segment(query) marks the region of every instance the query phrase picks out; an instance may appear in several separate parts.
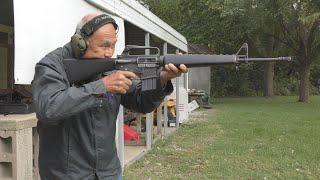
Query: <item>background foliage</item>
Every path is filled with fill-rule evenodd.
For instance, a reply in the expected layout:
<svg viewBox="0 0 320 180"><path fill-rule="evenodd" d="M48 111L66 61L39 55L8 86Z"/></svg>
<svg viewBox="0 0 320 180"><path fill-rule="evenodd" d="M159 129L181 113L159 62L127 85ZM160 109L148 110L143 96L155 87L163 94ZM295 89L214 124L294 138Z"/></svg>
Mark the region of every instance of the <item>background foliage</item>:
<svg viewBox="0 0 320 180"><path fill-rule="evenodd" d="M318 84L317 83L320 78L320 29L317 23L320 22L320 1L316 0L215 0L145 0L144 3L148 5L150 10L186 37L189 43L200 44L209 47L215 54L232 54L236 52L241 45L245 42L249 43L249 53L251 57L293 56L294 60L292 63L276 63L275 68L274 89L275 95L295 95L299 93L299 85L303 70L303 66L309 61L311 65L310 72L310 94L319 94ZM259 96L263 95L263 77L264 63L243 64L238 67L232 66L216 66L212 67L211 81L211 94L216 97L229 96ZM315 25L316 29L312 29Z"/></svg>

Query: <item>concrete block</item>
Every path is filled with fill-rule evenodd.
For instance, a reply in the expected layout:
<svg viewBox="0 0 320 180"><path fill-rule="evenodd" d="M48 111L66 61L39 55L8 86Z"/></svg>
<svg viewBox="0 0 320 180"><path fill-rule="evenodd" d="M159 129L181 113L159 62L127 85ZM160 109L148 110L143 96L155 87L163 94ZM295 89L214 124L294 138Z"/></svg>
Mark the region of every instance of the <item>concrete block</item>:
<svg viewBox="0 0 320 180"><path fill-rule="evenodd" d="M38 134L37 129L38 128L34 127L32 133L33 131L33 179L36 180L40 180L39 169L38 163L39 149L39 138Z"/></svg>
<svg viewBox="0 0 320 180"><path fill-rule="evenodd" d="M0 133L0 153L12 153L12 137L10 136L6 133L2 133L1 135Z"/></svg>
<svg viewBox="0 0 320 180"><path fill-rule="evenodd" d="M0 119L0 180L33 180L33 140L32 127L36 126L36 119L34 114L32 115L15 115L1 116Z"/></svg>
<svg viewBox="0 0 320 180"><path fill-rule="evenodd" d="M11 162L0 162L0 179L3 180L11 180L13 179L12 164Z"/></svg>
<svg viewBox="0 0 320 180"><path fill-rule="evenodd" d="M12 162L12 150L13 152L12 147L13 149L12 144L12 137L6 133L1 133L1 130L0 132L0 162Z"/></svg>
<svg viewBox="0 0 320 180"><path fill-rule="evenodd" d="M0 115L0 130L16 130L28 128L35 127L37 126L37 119L35 113L31 113L33 114L24 114L6 115L7 116Z"/></svg>

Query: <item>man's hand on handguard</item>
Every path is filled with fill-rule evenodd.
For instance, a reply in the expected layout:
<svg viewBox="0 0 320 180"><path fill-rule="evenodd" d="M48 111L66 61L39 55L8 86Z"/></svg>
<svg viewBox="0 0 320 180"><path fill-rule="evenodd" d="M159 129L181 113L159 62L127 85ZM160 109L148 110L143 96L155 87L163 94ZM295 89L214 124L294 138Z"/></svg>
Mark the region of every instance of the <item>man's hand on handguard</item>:
<svg viewBox="0 0 320 180"><path fill-rule="evenodd" d="M168 81L172 79L180 76L182 72L183 73L189 72L188 71L187 67L183 64L180 65L178 69L175 65L171 64L166 64L165 66L160 73L160 80L163 87L167 82Z"/></svg>
<svg viewBox="0 0 320 180"><path fill-rule="evenodd" d="M132 84L132 80L130 79L137 78L137 77L133 72L127 71L119 71L121 70L117 71L116 72L102 78L103 83L106 88L107 92L125 94L129 89Z"/></svg>

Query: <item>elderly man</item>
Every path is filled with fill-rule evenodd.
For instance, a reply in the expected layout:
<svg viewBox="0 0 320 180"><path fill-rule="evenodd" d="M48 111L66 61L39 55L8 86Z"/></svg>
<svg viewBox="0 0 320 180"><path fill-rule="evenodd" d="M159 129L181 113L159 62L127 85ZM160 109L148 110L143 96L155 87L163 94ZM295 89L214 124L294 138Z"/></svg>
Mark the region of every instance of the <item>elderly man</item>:
<svg viewBox="0 0 320 180"><path fill-rule="evenodd" d="M156 90L141 92L141 82L131 81L137 76L133 73L128 71L116 71L106 76L100 76L77 85L70 84L67 78L62 61L66 58L72 58L76 57L87 58L109 58L113 55L117 40L116 36L117 24L111 17L105 14L90 14L85 16L77 26L76 34L71 38L71 42L62 47L51 52L38 62L36 66L34 79L32 84L34 105L38 119L38 129L40 141L39 160L40 175L42 180L52 180L63 179L70 180L121 179L121 168L117 154L115 142L116 120L120 104L129 109L139 112L145 113L150 112L156 108L164 97L172 92L173 88L170 79L174 78L187 71L186 66L182 65L178 68L171 64L166 65L160 73L160 77Z"/></svg>

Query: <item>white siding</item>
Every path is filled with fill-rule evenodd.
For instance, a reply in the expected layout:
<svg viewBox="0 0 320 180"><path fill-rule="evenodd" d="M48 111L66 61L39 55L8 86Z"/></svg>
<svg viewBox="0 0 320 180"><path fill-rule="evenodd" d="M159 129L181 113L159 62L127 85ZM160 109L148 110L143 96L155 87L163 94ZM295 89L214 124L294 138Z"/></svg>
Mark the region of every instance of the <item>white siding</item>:
<svg viewBox="0 0 320 180"><path fill-rule="evenodd" d="M14 26L15 44L15 66L14 68L15 84L30 84L34 75L34 68L36 63L49 52L69 42L72 35L74 34L76 26L79 21L85 14L97 12L101 12L101 10L82 0L56 0L52 1L34 0L24 1L14 0L14 20L15 28ZM119 26L118 39L116 46L116 54L121 54L124 48L125 43L124 34L124 26L123 19L116 17L115 18Z"/></svg>

